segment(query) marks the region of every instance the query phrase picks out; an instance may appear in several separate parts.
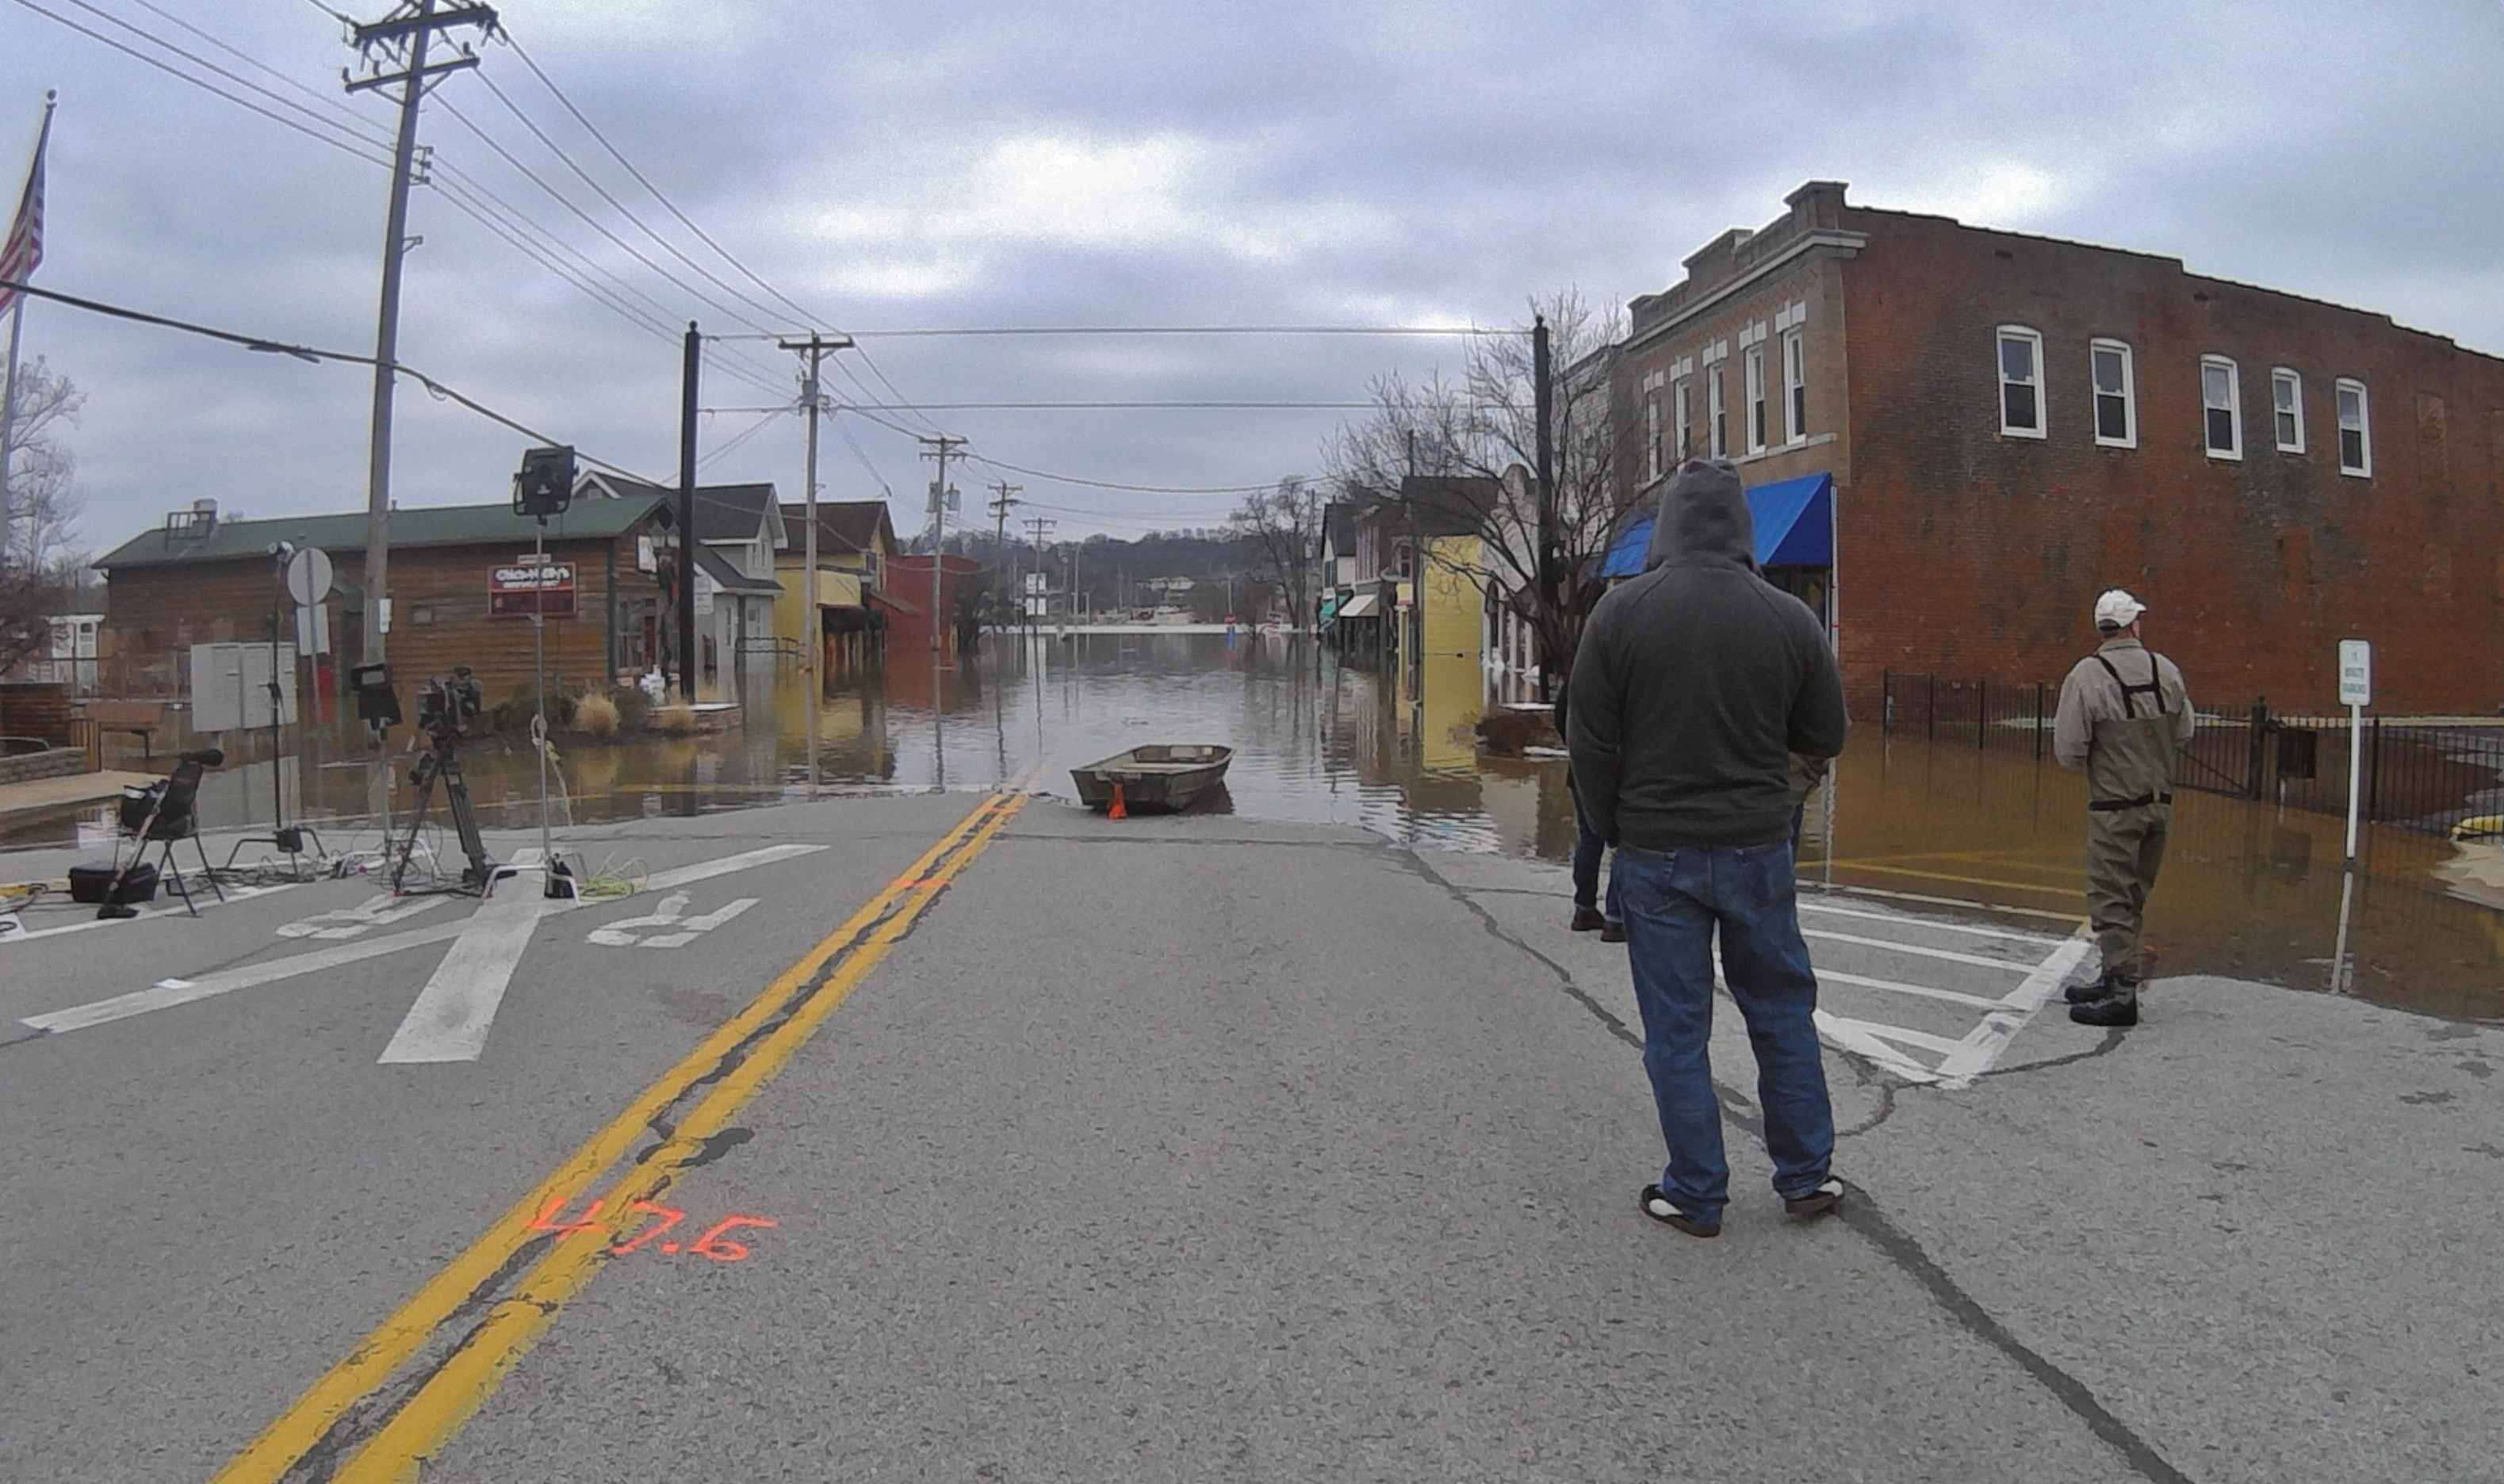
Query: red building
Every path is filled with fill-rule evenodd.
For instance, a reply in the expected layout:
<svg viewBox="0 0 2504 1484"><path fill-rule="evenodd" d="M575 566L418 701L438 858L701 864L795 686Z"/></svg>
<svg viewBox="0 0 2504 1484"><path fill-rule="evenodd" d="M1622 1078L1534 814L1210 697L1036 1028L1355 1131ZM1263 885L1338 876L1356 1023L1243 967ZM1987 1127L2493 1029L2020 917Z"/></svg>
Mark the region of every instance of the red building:
<svg viewBox="0 0 2504 1484"><path fill-rule="evenodd" d="M2179 661L2203 704L2233 707L2264 694L2281 709L2330 708L2339 638L2376 641L2378 703L2393 711L2491 713L2504 699L2504 362L2372 313L2189 272L2177 259L1961 224L1945 218L1850 205L1842 183L1810 182L1788 197L1789 212L1758 231L1729 230L1686 259L1685 281L1633 302L1629 335L1611 357L1619 466L1644 500L1683 455L1730 457L1750 486L1823 472L1833 480L1832 611L1855 714L1871 716L1882 670L2028 682L2057 679L2094 640L2087 610L2100 589L2126 585L2149 604L2150 640Z"/></svg>
<svg viewBox="0 0 2504 1484"><path fill-rule="evenodd" d="M885 580L872 601L887 620L886 646L889 659L904 660L929 649L931 640L932 557L926 554L890 556L884 561ZM954 648L954 623L950 616L957 613L959 589L983 569L974 559L949 552L940 558L938 610L944 641Z"/></svg>

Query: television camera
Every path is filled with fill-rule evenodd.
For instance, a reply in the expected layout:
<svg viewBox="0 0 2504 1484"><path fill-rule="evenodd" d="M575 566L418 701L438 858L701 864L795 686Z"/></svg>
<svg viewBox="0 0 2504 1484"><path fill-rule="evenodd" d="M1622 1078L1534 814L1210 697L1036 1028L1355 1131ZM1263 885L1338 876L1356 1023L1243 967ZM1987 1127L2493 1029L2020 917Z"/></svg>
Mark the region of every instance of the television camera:
<svg viewBox="0 0 2504 1484"><path fill-rule="evenodd" d="M484 687L468 666L455 666L451 677L435 676L426 681L418 696L418 727L439 746L466 737L484 709Z"/></svg>
<svg viewBox="0 0 2504 1484"><path fill-rule="evenodd" d="M396 894L403 889L403 880L437 781L441 783L467 863L457 890L484 895L497 873L483 844L459 760L458 744L476 723L484 708L484 687L467 666L455 666L450 676L431 676L417 692L417 726L429 742L411 767L410 779L419 796L405 835L393 854L391 880ZM383 694L375 699L374 711L399 718L398 697L390 695L387 672L370 679ZM368 677L360 675L362 712Z"/></svg>

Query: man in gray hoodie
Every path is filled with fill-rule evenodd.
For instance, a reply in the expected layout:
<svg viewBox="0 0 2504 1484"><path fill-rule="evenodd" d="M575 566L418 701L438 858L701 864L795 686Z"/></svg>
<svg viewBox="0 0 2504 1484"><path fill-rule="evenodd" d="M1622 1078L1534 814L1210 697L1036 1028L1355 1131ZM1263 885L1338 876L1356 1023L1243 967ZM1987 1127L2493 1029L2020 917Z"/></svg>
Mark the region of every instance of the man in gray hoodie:
<svg viewBox="0 0 2504 1484"><path fill-rule="evenodd" d="M1652 1218L1697 1237L1718 1234L1729 1179L1708 1053L1717 932L1725 979L1751 1033L1776 1191L1796 1218L1833 1211L1844 1188L1830 1173L1833 1122L1813 1018L1818 987L1797 924L1792 850L1791 757L1827 760L1840 752L1848 727L1838 673L1820 621L1804 604L1764 581L1755 569L1752 517L1735 469L1728 463L1691 461L1674 475L1661 502L1645 573L1610 592L1590 614L1572 674L1568 747L1583 817L1617 849L1613 886L1620 893L1632 974L1646 1034L1645 1058L1669 1156L1660 1183L1643 1189L1640 1206Z"/></svg>

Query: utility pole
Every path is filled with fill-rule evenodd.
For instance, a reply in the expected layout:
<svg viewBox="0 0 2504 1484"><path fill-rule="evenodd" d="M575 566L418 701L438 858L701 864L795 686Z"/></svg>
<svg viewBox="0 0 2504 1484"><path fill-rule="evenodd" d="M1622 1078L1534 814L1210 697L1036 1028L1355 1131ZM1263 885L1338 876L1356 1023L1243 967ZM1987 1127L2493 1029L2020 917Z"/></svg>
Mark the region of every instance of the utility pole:
<svg viewBox="0 0 2504 1484"><path fill-rule="evenodd" d="M1046 540L1051 529L1057 525L1057 521L1042 517L1035 517L1024 522L1032 533L1036 561L1036 572L1048 584ZM1037 615L1026 607L1026 600L1021 596L1021 607L1028 621L1027 627L1033 627L1031 620Z"/></svg>
<svg viewBox="0 0 2504 1484"><path fill-rule="evenodd" d="M383 256L369 441L366 547L362 576L365 596L361 660L377 664L385 659L392 429L402 262L407 249L408 194L416 162L418 114L430 79L479 65L477 57L465 47L457 59L429 65L426 53L435 31L471 24L490 36L497 25L497 12L482 4L437 9L436 0L407 0L383 20L355 25L350 33L362 58L370 63L378 47L392 61L406 60L403 70L345 81L349 93L401 85L393 174Z"/></svg>
<svg viewBox="0 0 2504 1484"><path fill-rule="evenodd" d="M801 623L804 647L803 672L809 683L809 736L807 747L809 786L813 797L818 788L818 739L822 685L820 660L824 645L821 611L817 604L818 567L817 464L818 425L822 401L819 379L820 362L829 350L851 347L852 341L846 335L825 336L814 330L806 340L783 339L779 347L806 356L801 394L807 416L804 490L804 569Z"/></svg>
<svg viewBox="0 0 2504 1484"><path fill-rule="evenodd" d="M1533 356L1537 517L1537 596L1541 612L1547 619L1541 638L1541 700L1552 702L1558 656L1548 653L1551 633L1559 627L1559 538L1553 480L1551 352L1548 328L1543 315L1534 314Z"/></svg>
<svg viewBox="0 0 2504 1484"><path fill-rule="evenodd" d="M680 702L691 707L695 703L698 668L695 627L698 544L694 513L699 416L699 388L703 341L696 322L690 321L684 335L682 362L681 445L679 458L678 596L679 639Z"/></svg>
<svg viewBox="0 0 2504 1484"><path fill-rule="evenodd" d="M941 573L948 462L967 440L941 434L917 439L928 447L922 457L936 460L937 470L930 486L929 501L931 578L929 594L931 645L934 654L942 650Z"/></svg>
<svg viewBox="0 0 2504 1484"><path fill-rule="evenodd" d="M1001 551L1005 546L1005 525L1010 507L1024 503L1013 497L1024 487L999 480L990 487L995 492L989 508L995 518L995 563Z"/></svg>

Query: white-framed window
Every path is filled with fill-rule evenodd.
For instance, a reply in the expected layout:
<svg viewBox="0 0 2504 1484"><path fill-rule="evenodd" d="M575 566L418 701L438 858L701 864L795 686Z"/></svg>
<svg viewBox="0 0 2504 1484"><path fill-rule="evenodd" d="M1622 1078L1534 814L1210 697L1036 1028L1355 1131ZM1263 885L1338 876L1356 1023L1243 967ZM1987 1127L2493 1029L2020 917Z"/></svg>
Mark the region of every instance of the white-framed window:
<svg viewBox="0 0 2504 1484"><path fill-rule="evenodd" d="M2243 456L2239 373L2237 362L2226 357L2205 356L2201 362L2201 378L2205 449L2209 458L2239 461Z"/></svg>
<svg viewBox="0 0 2504 1484"><path fill-rule="evenodd" d="M2000 391L2000 434L2039 438L2045 437L2041 340L2038 332L2022 327L2002 326L1997 333L1999 382Z"/></svg>
<svg viewBox="0 0 2504 1484"><path fill-rule="evenodd" d="M1692 377L1681 377L1672 388L1672 425L1675 462L1682 464L1693 456L1693 429Z"/></svg>
<svg viewBox="0 0 2504 1484"><path fill-rule="evenodd" d="M2112 338L2092 340L2090 349L2096 441L2101 446L2136 448L2135 371L2130 345Z"/></svg>
<svg viewBox="0 0 2504 1484"><path fill-rule="evenodd" d="M1769 410L1766 384L1764 352L1760 344L1750 348L1744 356L1744 381L1747 403L1748 451L1753 454L1763 452L1767 446Z"/></svg>
<svg viewBox="0 0 2504 1484"><path fill-rule="evenodd" d="M2369 398L2365 383L2351 378L2340 378L2334 384L2338 421L2339 460L2341 473L2368 477L2372 475Z"/></svg>
<svg viewBox="0 0 2504 1484"><path fill-rule="evenodd" d="M1706 389L1709 454L1714 459L1725 458L1728 452L1726 400L1723 364L1718 362L1708 369Z"/></svg>
<svg viewBox="0 0 2504 1484"><path fill-rule="evenodd" d="M1663 471L1663 456L1660 398L1655 395L1645 397L1646 483L1659 480Z"/></svg>
<svg viewBox="0 0 2504 1484"><path fill-rule="evenodd" d="M1796 326L1784 333L1781 340L1784 382L1786 394L1786 441L1796 444L1805 441L1807 436L1805 358L1803 332Z"/></svg>
<svg viewBox="0 0 2504 1484"><path fill-rule="evenodd" d="M2307 452L2303 414L2303 393L2301 375L2291 368L2280 366L2272 370L2272 394L2275 445L2279 452L2298 454Z"/></svg>

